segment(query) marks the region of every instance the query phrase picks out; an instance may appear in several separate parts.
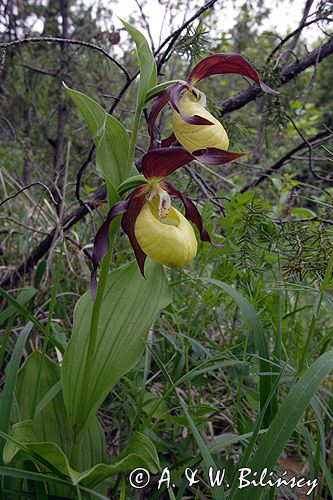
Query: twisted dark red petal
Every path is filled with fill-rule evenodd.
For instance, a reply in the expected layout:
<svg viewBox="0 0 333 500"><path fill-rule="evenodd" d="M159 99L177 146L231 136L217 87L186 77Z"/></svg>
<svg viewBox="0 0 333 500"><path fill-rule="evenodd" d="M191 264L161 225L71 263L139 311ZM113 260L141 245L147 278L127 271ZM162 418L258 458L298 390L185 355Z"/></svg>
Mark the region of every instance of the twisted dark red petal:
<svg viewBox="0 0 333 500"><path fill-rule="evenodd" d="M124 231L127 235L133 248L136 258L138 264L141 272L144 277L144 266L146 258L146 255L141 248L135 236L135 223L138 216L146 200L147 186L145 185L137 188L132 192L128 200L129 202L129 206L127 210L122 219L122 223L121 224Z"/></svg>
<svg viewBox="0 0 333 500"><path fill-rule="evenodd" d="M211 243L214 247L221 248L225 245L217 244L211 241L211 239L207 231L203 226L202 218L198 210L192 200L174 187L169 183L163 183L161 186L166 189L168 193L177 197L182 201L185 207L185 217L196 225L199 231L201 240L207 242Z"/></svg>
<svg viewBox="0 0 333 500"><path fill-rule="evenodd" d="M181 84L176 83L171 85L166 89L162 92L159 95L152 105L151 111L148 118L148 131L151 140L150 149L157 147L157 143L155 140L155 136L154 131L155 123L159 114L165 105L169 102L172 89L177 87Z"/></svg>
<svg viewBox="0 0 333 500"><path fill-rule="evenodd" d="M174 147L168 147L151 150L144 155L142 162L142 173L148 180L154 178L161 179L169 175L182 166L195 159L203 163L210 165L219 165L227 163L236 159L247 153L237 153L216 148L209 148L198 150L192 153L191 153L181 146L176 146Z"/></svg>
<svg viewBox="0 0 333 500"><path fill-rule="evenodd" d="M166 138L161 141L161 147L169 147L171 146L173 142L177 141L177 139L174 133L173 133L168 137Z"/></svg>
<svg viewBox="0 0 333 500"><path fill-rule="evenodd" d="M182 147L173 147L171 148L168 147L151 150L145 154L142 160L142 173L148 180L154 178L162 179L187 163L193 159L193 155L184 148Z"/></svg>
<svg viewBox="0 0 333 500"><path fill-rule="evenodd" d="M188 116L180 109L179 102L179 98L181 93L183 89L188 89L188 84L178 84L178 87L173 88L170 93L170 103L174 110L179 113L183 120L187 123L193 125L213 125L213 123L207 119L198 115Z"/></svg>
<svg viewBox="0 0 333 500"><path fill-rule="evenodd" d="M216 54L209 56L198 63L191 71L188 80L189 84L193 85L197 82L209 76L220 74L239 74L247 77L251 79L256 83L261 86L261 89L265 92L275 94L279 94L261 81L258 74L252 65L243 57L237 54L223 54Z"/></svg>
<svg viewBox="0 0 333 500"><path fill-rule="evenodd" d="M129 201L128 200L124 201L118 201L109 211L106 219L100 227L95 236L94 241L93 252L92 256L93 268L91 275L91 293L94 301L96 297L97 287L97 270L99 263L107 253L109 246L109 236L108 238L109 227L113 219L117 216L126 212L129 206Z"/></svg>
<svg viewBox="0 0 333 500"><path fill-rule="evenodd" d="M218 148L209 147L204 149L193 151L192 155L196 159L202 163L209 165L220 165L228 163L243 156L247 154L246 152L241 152L239 153L227 150L218 149Z"/></svg>

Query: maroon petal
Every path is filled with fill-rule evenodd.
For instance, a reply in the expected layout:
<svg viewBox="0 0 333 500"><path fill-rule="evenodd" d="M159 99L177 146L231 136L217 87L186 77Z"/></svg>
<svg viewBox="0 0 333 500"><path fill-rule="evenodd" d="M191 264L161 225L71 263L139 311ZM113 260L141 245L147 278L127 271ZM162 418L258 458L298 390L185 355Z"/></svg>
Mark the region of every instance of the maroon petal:
<svg viewBox="0 0 333 500"><path fill-rule="evenodd" d="M147 186L141 186L133 191L129 199L129 207L122 219L122 227L124 231L127 235L133 248L140 270L144 277L144 267L146 255L141 248L135 236L135 223L138 216L146 200Z"/></svg>
<svg viewBox="0 0 333 500"><path fill-rule="evenodd" d="M161 179L167 176L190 161L194 159L193 155L184 148L182 147L168 147L152 150L145 154L142 160L142 174L148 179L156 178Z"/></svg>
<svg viewBox="0 0 333 500"><path fill-rule="evenodd" d="M167 147L151 150L145 154L142 160L142 173L148 180L154 178L161 179L169 175L182 166L195 159L203 163L210 165L219 165L227 163L236 159L246 154L247 153L237 153L216 148L208 148L196 151L191 153L181 146L176 146L174 147Z"/></svg>
<svg viewBox="0 0 333 500"><path fill-rule="evenodd" d="M170 103L173 108L179 113L183 120L189 124L194 125L213 125L213 123L207 119L198 115L188 116L180 109L179 103L179 99L181 92L185 89L189 89L188 84L178 84L178 87L171 88L170 97Z"/></svg>
<svg viewBox="0 0 333 500"><path fill-rule="evenodd" d="M242 152L238 153L231 151L216 148L211 147L195 151L192 153L193 157L202 163L209 165L220 165L228 163L243 156L247 154L246 152Z"/></svg>
<svg viewBox="0 0 333 500"><path fill-rule="evenodd" d="M166 138L161 141L161 147L169 147L171 146L173 142L177 141L177 139L174 133L173 133L168 137Z"/></svg>
<svg viewBox="0 0 333 500"><path fill-rule="evenodd" d="M169 183L163 183L162 187L166 189L168 193L177 197L182 201L185 207L185 217L196 225L198 229L200 234L201 240L211 243L214 247L221 248L225 245L217 244L211 241L209 234L203 226L201 215L192 200L181 192L175 188Z"/></svg>
<svg viewBox="0 0 333 500"><path fill-rule="evenodd" d="M239 74L247 77L251 79L256 83L261 86L261 89L265 92L275 94L279 94L261 81L258 74L252 65L243 57L237 54L215 54L210 56L209 56L198 63L191 71L188 80L190 85L193 85L197 82L209 76L219 74Z"/></svg>
<svg viewBox="0 0 333 500"><path fill-rule="evenodd" d="M155 140L154 129L155 123L158 116L161 111L165 105L169 102L172 89L177 87L181 84L176 83L171 85L160 94L154 102L151 109L148 119L148 132L150 136L151 140L151 144L150 149L157 147Z"/></svg>
<svg viewBox="0 0 333 500"><path fill-rule="evenodd" d="M128 209L129 205L129 201L127 200L125 201L118 201L110 210L105 221L103 223L97 232L94 239L93 253L92 255L93 269L91 275L91 290L93 301L96 297L97 287L97 270L99 263L107 253L109 246L109 238L108 233L110 224L114 218L118 215L125 213Z"/></svg>

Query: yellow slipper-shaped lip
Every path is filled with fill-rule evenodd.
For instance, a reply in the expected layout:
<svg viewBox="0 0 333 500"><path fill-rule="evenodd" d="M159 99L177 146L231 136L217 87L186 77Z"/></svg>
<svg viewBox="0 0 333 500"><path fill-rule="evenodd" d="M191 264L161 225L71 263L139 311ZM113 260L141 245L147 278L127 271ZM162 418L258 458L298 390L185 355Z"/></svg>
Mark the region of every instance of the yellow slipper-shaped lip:
<svg viewBox="0 0 333 500"><path fill-rule="evenodd" d="M173 125L173 131L177 139L187 150L191 152L205 148L213 147L223 150L227 150L229 145L229 140L226 132L222 124L205 109L188 90L180 99L179 104L181 111L188 116L199 116L210 121L214 125L194 125L186 122L177 111L173 111L172 119Z"/></svg>
<svg viewBox="0 0 333 500"><path fill-rule="evenodd" d="M158 211L154 204L147 201L141 210L135 222L135 235L140 246L144 253L159 263L170 266L182 267L191 261L195 256L197 252L197 240L193 228L186 218L175 208L171 207L166 222L161 222L158 218Z"/></svg>

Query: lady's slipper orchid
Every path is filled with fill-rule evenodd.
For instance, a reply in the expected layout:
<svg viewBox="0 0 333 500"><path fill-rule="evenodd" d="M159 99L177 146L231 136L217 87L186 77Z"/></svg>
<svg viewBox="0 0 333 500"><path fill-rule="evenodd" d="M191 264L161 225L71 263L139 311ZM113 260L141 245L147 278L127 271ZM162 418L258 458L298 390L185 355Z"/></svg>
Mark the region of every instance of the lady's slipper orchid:
<svg viewBox="0 0 333 500"><path fill-rule="evenodd" d="M208 233L204 228L200 214L192 200L169 183L164 181L166 177L190 161L195 159L203 163L214 165L224 164L242 156L245 153L235 153L214 148L208 148L195 151L191 153L182 147L152 149L142 159L142 172L148 183L135 188L130 195L127 200L117 202L110 210L106 219L96 234L92 258L93 268L91 279L92 297L96 297L96 277L98 264L108 251L109 243L108 232L110 224L115 217L122 214L122 228L128 236L142 274L144 275L144 264L147 255L157 262L167 265L181 267L189 262L195 257L197 249L196 238L192 227L188 221L193 222L198 228L201 240L208 242L217 247L222 247L212 242ZM171 196L179 197L185 207L185 218L179 211L172 207Z"/></svg>
<svg viewBox="0 0 333 500"><path fill-rule="evenodd" d="M173 134L161 143L162 147L169 146L176 140L189 151L210 147L226 150L229 144L228 136L222 124L205 109L205 96L193 86L199 81L209 76L219 74L239 74L249 78L259 85L264 92L276 94L277 93L262 82L253 66L241 56L237 54L214 54L204 59L197 64L190 73L187 82L181 81L171 85L159 95L152 107L148 122L148 129L151 140L151 149L156 148L157 144L154 133L154 126L159 113L169 101L174 111L172 116L173 128Z"/></svg>

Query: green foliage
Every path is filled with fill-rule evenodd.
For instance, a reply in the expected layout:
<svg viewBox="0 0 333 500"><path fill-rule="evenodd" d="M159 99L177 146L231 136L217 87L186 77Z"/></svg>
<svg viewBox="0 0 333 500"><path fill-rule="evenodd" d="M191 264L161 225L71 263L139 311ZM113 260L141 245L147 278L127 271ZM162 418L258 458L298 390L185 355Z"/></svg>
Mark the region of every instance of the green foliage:
<svg viewBox="0 0 333 500"><path fill-rule="evenodd" d="M87 356L88 342L93 302L89 291L84 294L77 304L74 313L74 322L73 333L64 358L62 370L62 385L65 402L71 425L76 435L80 435L85 430L90 418L97 410L100 405L117 381L135 365L143 352L144 344L149 329L157 313L169 303L170 299L164 272L161 266L151 262L147 270L147 280L141 276L136 263L132 263L111 273L108 278L101 313L101 319L97 336L97 344L94 359L94 367L93 376L89 383L89 388L85 385L83 375ZM120 302L124 297L126 302Z"/></svg>
<svg viewBox="0 0 333 500"><path fill-rule="evenodd" d="M333 351L331 350L320 357L316 361L297 382L292 388L268 430L248 467L255 471L262 470L266 467L269 471L273 469L283 449L319 386L325 378L333 369ZM262 490L258 488L251 488L246 491L235 492L235 498L240 499L251 499L255 500L260 498Z"/></svg>
<svg viewBox="0 0 333 500"><path fill-rule="evenodd" d="M146 95L150 89L156 86L157 82L157 73L155 60L147 41L140 31L122 19L122 22L126 29L130 34L136 45L138 58L140 63L140 80L138 92L138 98L137 105L140 110L143 108L146 99Z"/></svg>
<svg viewBox="0 0 333 500"><path fill-rule="evenodd" d="M96 166L108 184L111 197L111 203L117 201L116 188L124 181L128 178L131 172L131 167L127 162L127 158L129 143L128 135L125 129L121 123L102 109L100 105L87 96L77 91L75 91L65 86L65 90L71 97L81 112L88 126L94 140L97 149L96 160Z"/></svg>

